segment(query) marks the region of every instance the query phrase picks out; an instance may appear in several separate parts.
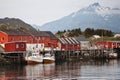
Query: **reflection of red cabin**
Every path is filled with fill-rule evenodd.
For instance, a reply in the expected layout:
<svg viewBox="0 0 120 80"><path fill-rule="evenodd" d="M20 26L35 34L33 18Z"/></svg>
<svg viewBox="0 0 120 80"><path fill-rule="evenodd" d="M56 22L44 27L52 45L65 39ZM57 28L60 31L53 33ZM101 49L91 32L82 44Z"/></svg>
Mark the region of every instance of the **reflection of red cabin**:
<svg viewBox="0 0 120 80"><path fill-rule="evenodd" d="M26 42L7 42L9 43L5 43L5 52L15 52L22 51L26 51Z"/></svg>

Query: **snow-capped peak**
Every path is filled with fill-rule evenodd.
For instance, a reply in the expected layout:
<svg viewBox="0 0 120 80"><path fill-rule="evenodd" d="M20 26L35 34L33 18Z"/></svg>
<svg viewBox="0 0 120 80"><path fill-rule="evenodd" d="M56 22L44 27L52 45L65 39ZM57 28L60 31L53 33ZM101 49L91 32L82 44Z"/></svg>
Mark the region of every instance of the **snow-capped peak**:
<svg viewBox="0 0 120 80"><path fill-rule="evenodd" d="M71 14L71 17L75 17L77 15L82 14L80 13L87 14L88 14L96 12L96 10L98 10L102 9L102 8L99 3L95 3L91 5L90 5L87 7L81 9L77 12L73 12L75 13Z"/></svg>
<svg viewBox="0 0 120 80"><path fill-rule="evenodd" d="M99 3L93 3L93 4L88 6L88 7L83 8L78 11L71 14L71 17L74 17L82 13L83 14L99 14L104 17L107 13L107 15L110 14L120 14L120 9L118 8L113 8L101 6Z"/></svg>
<svg viewBox="0 0 120 80"><path fill-rule="evenodd" d="M100 3L95 3L93 4L88 6L79 10L79 11L72 13L71 14L60 19L49 23L47 23L39 28L41 29L39 30L48 30L48 29L52 31L53 32L55 32L59 30L64 30L77 28L81 28L81 30L85 30L87 28L93 28L97 29L97 28L112 30L114 32L120 32L120 27L119 29L120 23L120 10L118 6L118 8L114 8L110 6L107 7L106 5L106 7L99 4Z"/></svg>
<svg viewBox="0 0 120 80"><path fill-rule="evenodd" d="M88 7L95 8L101 7L99 3L94 3Z"/></svg>

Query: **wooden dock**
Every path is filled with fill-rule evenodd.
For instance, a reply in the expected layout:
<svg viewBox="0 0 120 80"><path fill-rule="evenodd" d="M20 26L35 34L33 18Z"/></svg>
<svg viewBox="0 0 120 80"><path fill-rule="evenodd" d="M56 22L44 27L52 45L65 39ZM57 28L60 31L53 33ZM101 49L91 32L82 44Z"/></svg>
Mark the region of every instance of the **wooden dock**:
<svg viewBox="0 0 120 80"><path fill-rule="evenodd" d="M10 63L15 64L25 64L26 63L24 57L25 59L25 52L2 52L4 53L0 53L1 59L1 60L5 61L0 64L12 64Z"/></svg>
<svg viewBox="0 0 120 80"><path fill-rule="evenodd" d="M57 51L53 52L55 53L56 62L63 61L67 61L76 60L89 59L87 60L91 59L95 59L96 60L97 59L101 60L105 59L109 59L109 54L111 53L107 52L104 51L110 51L110 49L106 50L107 49L95 49L91 50L85 50L71 51ZM119 59L120 57L120 49L116 49L116 50L118 57Z"/></svg>
<svg viewBox="0 0 120 80"><path fill-rule="evenodd" d="M68 50L64 51L66 50L62 51L63 50L56 51L52 51L55 56L55 61L57 62L72 61L81 60L85 59L89 60L92 59L96 60L97 59L101 60L108 59L109 55L109 54L107 51L106 53L104 49L94 49L92 50L81 50L73 51L74 50L69 51L71 50L67 51ZM6 53L8 52L2 52L4 53L0 53L0 55L3 59L4 58L5 61L10 63L14 63L17 64L15 63L20 64L26 64L25 60L25 56L26 52L16 52L12 53L14 52L10 52ZM119 49L115 49L118 55L118 58L120 58L120 47ZM44 55L46 53L47 52L44 51L44 52L39 53Z"/></svg>

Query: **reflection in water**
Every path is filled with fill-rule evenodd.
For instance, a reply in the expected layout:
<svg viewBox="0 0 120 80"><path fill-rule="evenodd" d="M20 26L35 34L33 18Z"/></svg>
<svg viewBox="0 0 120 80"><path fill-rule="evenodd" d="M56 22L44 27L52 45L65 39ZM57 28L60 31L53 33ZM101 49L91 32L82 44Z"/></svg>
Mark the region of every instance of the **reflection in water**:
<svg viewBox="0 0 120 80"><path fill-rule="evenodd" d="M26 75L26 78L29 79L34 79L34 77L42 77L43 75L43 65L41 64L37 65L28 65L24 67L24 69L26 72L25 71Z"/></svg>
<svg viewBox="0 0 120 80"><path fill-rule="evenodd" d="M94 80L92 79L96 80L100 79L105 80L111 80L120 79L119 74L120 76L120 60L113 60L109 61L90 61L69 62L69 63L67 62L55 64L55 63L50 64L46 64L30 65L14 65L0 66L0 80L17 80L15 79L24 80L32 80L49 79L59 79L63 80L61 79L67 80L72 79L87 80L85 79L90 80Z"/></svg>
<svg viewBox="0 0 120 80"><path fill-rule="evenodd" d="M55 64L54 63L52 64L44 64L32 65L28 65L25 67L26 75L27 80L28 79L32 79L33 77L33 79L40 78L48 78L53 77L51 76L55 74Z"/></svg>
<svg viewBox="0 0 120 80"><path fill-rule="evenodd" d="M0 80L10 80L14 78L14 79L18 77L23 76L25 75L24 71L23 66L18 65L20 66L14 65L9 65L5 66L4 64L4 66L0 65Z"/></svg>
<svg viewBox="0 0 120 80"><path fill-rule="evenodd" d="M81 68L80 63L73 62L75 63L71 62L69 63L64 63L60 65L56 65L56 71L58 71L58 75L56 75L60 78L66 78L64 79L68 78L66 79L77 77L75 76L80 76L80 70Z"/></svg>

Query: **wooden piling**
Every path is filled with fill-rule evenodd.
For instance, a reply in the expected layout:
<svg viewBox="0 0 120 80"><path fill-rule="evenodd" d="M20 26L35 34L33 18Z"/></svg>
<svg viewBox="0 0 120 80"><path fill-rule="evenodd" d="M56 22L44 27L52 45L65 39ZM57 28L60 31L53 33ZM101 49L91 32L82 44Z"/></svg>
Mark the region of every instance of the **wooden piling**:
<svg viewBox="0 0 120 80"><path fill-rule="evenodd" d="M95 49L93 50L80 50L76 51L70 50L72 51L68 50L70 51L56 51L55 55L56 61L56 62L59 61L68 61L75 60L88 59L102 59L100 60L105 59L106 59L109 54L110 53L105 53L103 49Z"/></svg>
<svg viewBox="0 0 120 80"><path fill-rule="evenodd" d="M25 64L26 62L25 62L25 56L24 55L25 53L22 52L10 52L8 53L6 52L6 53L1 53L1 55L3 59L7 60L3 63L2 64L6 64L7 62L8 64ZM1 63L0 64L1 64Z"/></svg>

